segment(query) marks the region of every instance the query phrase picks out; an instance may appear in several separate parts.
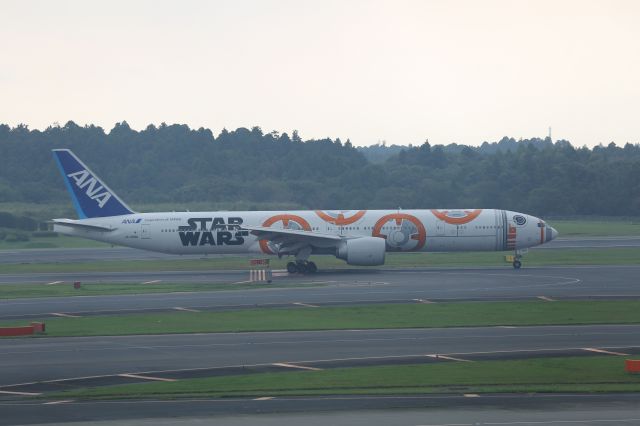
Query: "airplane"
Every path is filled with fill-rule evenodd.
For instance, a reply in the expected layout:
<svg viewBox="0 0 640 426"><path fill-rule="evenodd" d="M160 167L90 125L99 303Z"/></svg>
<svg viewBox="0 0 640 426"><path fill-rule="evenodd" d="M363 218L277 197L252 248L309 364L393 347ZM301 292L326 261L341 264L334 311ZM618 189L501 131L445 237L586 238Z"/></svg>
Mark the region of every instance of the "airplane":
<svg viewBox="0 0 640 426"><path fill-rule="evenodd" d="M235 211L138 213L131 209L94 173L69 149L54 149L53 153L78 215L78 220L62 218L52 220L54 231L67 235L76 236L123 246L170 254L198 255L251 253L282 256L294 256L295 260L287 263L288 273L313 273L317 271L317 265L308 259L312 255L332 255L350 265L369 266L384 265L386 252L452 252L475 251L514 251L512 266L519 270L523 253L528 248L549 242L557 237L558 232L538 217L501 209L331 210L287 211Z"/></svg>

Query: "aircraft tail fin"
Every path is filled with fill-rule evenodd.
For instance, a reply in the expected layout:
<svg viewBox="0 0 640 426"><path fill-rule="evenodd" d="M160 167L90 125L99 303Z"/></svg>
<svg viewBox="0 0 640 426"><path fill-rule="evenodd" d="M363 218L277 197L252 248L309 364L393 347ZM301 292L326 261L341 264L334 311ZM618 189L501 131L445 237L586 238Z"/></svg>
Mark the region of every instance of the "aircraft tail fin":
<svg viewBox="0 0 640 426"><path fill-rule="evenodd" d="M71 151L67 149L54 149L53 154L57 164L63 176L67 188L71 196L75 208L80 219L125 215L134 213L116 194Z"/></svg>

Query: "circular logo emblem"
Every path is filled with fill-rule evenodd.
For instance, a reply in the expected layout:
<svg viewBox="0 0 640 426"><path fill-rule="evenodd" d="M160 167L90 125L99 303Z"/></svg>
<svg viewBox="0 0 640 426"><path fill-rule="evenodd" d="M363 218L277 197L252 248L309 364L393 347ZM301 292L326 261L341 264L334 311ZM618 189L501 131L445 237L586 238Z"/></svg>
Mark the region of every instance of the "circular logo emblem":
<svg viewBox="0 0 640 426"><path fill-rule="evenodd" d="M363 217L366 212L365 210L355 211L355 212L346 210L340 211L322 211L318 210L314 212L320 217L320 218L329 223L339 226L343 226L351 224L357 221Z"/></svg>
<svg viewBox="0 0 640 426"><path fill-rule="evenodd" d="M515 215L513 216L513 220L517 225L521 226L525 224L526 222L526 217L525 217L521 215Z"/></svg>
<svg viewBox="0 0 640 426"><path fill-rule="evenodd" d="M382 216L375 225L371 236L385 238L388 251L419 251L424 247L426 240L426 231L423 224L415 217L411 215L399 213Z"/></svg>
<svg viewBox="0 0 640 426"><path fill-rule="evenodd" d="M297 215L281 214L269 218L261 225L264 227L271 227L274 225L281 225L275 228L287 229L311 231L311 227L305 219ZM266 254L275 254L275 246L273 243L266 240L260 240L259 243L262 251Z"/></svg>
<svg viewBox="0 0 640 426"><path fill-rule="evenodd" d="M470 210L472 211L464 210L431 210L432 213L439 219L447 223L456 225L465 224L473 220L480 215L483 209Z"/></svg>

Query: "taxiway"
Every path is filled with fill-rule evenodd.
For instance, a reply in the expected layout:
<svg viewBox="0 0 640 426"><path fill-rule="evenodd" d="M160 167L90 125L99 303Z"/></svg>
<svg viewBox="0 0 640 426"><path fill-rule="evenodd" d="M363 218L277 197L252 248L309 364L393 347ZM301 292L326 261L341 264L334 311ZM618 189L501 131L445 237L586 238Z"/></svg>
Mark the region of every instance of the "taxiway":
<svg viewBox="0 0 640 426"><path fill-rule="evenodd" d="M514 271L510 266L472 269L430 268L395 269L362 269L325 271L312 276L295 275L277 278L275 282L293 287L276 287L265 284L262 288L195 292L127 295L9 299L0 300L0 319L45 317L55 313L66 313L82 315L101 313L127 313L154 310L169 310L178 307L192 309L231 309L290 305L294 303L325 304L397 303L425 300L447 301L476 300L510 300L542 297L572 299L607 298L640 298L640 265L623 266L529 267ZM179 283L184 282L219 283L247 282L247 271L177 271L171 272L74 273L70 274L0 274L0 283L19 282L45 283L59 282L69 286L72 281L93 282L126 282L143 286L145 282L160 282Z"/></svg>

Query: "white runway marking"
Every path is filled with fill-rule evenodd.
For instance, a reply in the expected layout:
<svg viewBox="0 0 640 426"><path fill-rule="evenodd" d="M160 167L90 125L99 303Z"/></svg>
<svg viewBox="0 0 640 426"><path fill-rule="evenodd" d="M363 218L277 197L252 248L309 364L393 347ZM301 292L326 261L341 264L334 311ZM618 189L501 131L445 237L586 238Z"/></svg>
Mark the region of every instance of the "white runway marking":
<svg viewBox="0 0 640 426"><path fill-rule="evenodd" d="M459 358L451 357L443 355L435 354L429 354L426 356L431 358L438 359L442 359L454 361L463 362L473 362L475 361L463 359Z"/></svg>
<svg viewBox="0 0 640 426"><path fill-rule="evenodd" d="M45 405L55 405L67 403L74 402L74 400L60 400L58 401L52 401L44 403L42 404Z"/></svg>
<svg viewBox="0 0 640 426"><path fill-rule="evenodd" d="M132 374L118 374L118 376L126 378L130 378L146 380L155 381L169 382L173 382L177 381L176 379L164 378L147 376Z"/></svg>
<svg viewBox="0 0 640 426"><path fill-rule="evenodd" d="M181 307L175 307L172 309L180 311L193 312L201 312L201 311L194 309L187 308Z"/></svg>
<svg viewBox="0 0 640 426"><path fill-rule="evenodd" d="M591 352L606 354L610 355L621 356L629 356L629 354L617 352L609 351L601 349L593 348L582 348L583 350Z"/></svg>
<svg viewBox="0 0 640 426"><path fill-rule="evenodd" d="M309 304L307 304L299 302L293 302L295 303L291 303L294 305L313 308L317 308L320 307L315 305Z"/></svg>
<svg viewBox="0 0 640 426"><path fill-rule="evenodd" d="M477 398L481 396L478 394L468 393L470 394L463 394L464 397L469 398Z"/></svg>
<svg viewBox="0 0 640 426"><path fill-rule="evenodd" d="M153 280L151 281L143 282L143 284L152 284L161 282L161 280Z"/></svg>
<svg viewBox="0 0 640 426"><path fill-rule="evenodd" d="M412 299L413 301L424 304L430 304L437 303L432 301L424 299L416 298L417 299Z"/></svg>
<svg viewBox="0 0 640 426"><path fill-rule="evenodd" d="M549 302L553 302L556 301L556 300L549 297L543 296L537 296L538 299Z"/></svg>
<svg viewBox="0 0 640 426"><path fill-rule="evenodd" d="M6 391L0 390L0 394L14 395L27 396L37 396L42 394L40 393L25 392L11 391Z"/></svg>
<svg viewBox="0 0 640 426"><path fill-rule="evenodd" d="M63 313L51 313L51 315L60 317L71 318L78 318L81 316L69 314Z"/></svg>
<svg viewBox="0 0 640 426"><path fill-rule="evenodd" d="M289 368L299 369L315 371L320 371L323 369L318 368L303 366L298 365L294 364L284 363L274 363L271 365Z"/></svg>
<svg viewBox="0 0 640 426"><path fill-rule="evenodd" d="M280 269L282 270L272 270L272 276L275 277L285 277L289 276L289 272L285 269Z"/></svg>
<svg viewBox="0 0 640 426"><path fill-rule="evenodd" d="M640 419L596 419L574 420L560 420L526 421L500 422L482 422L481 425L509 426L510 425L542 425L565 424L585 424L608 423L634 423L640 421ZM448 423L444 424L428 424L416 425L419 426L476 426L480 423Z"/></svg>
<svg viewBox="0 0 640 426"><path fill-rule="evenodd" d="M275 398L273 397L261 397L253 399L255 401L262 401L271 400Z"/></svg>
<svg viewBox="0 0 640 426"><path fill-rule="evenodd" d="M47 283L44 285L54 285L63 283L63 281L55 281Z"/></svg>

